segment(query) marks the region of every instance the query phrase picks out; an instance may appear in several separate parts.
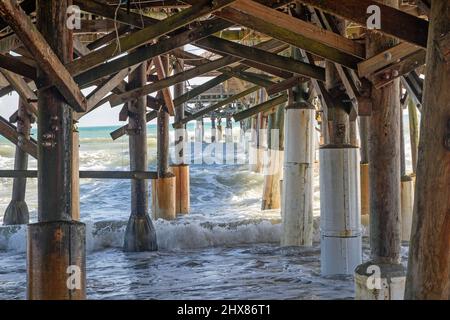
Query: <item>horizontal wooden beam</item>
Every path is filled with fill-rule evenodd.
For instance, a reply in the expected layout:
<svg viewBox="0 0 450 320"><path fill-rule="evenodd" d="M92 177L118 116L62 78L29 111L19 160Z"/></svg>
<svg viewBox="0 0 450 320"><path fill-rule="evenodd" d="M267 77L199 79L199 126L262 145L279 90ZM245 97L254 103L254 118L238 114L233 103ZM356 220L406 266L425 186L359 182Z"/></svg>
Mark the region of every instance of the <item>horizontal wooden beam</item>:
<svg viewBox="0 0 450 320"><path fill-rule="evenodd" d="M241 121L252 116L262 112L264 112L270 109L274 106L280 105L288 101L288 96L287 94L283 94L279 96L266 101L250 108L237 113L233 115L235 122Z"/></svg>
<svg viewBox="0 0 450 320"><path fill-rule="evenodd" d="M358 63L364 59L352 55L303 36L301 34L293 32L285 28L281 27L262 19L232 8L225 8L221 11L216 13L216 15L233 22L252 29L299 48L301 48L309 52L328 60L342 65L352 69L356 69Z"/></svg>
<svg viewBox="0 0 450 320"><path fill-rule="evenodd" d="M243 45L216 37L211 36L197 41L196 44L202 48L216 50L226 54L232 55L240 58L255 61L264 64L286 71L295 73L295 74L323 81L325 81L325 72L324 68L294 60L290 58L271 53L257 48Z"/></svg>
<svg viewBox="0 0 450 320"><path fill-rule="evenodd" d="M327 46L357 57L364 59L365 57L365 49L363 45L352 40L302 20L258 3L254 1L244 0L238 0L229 7L235 9L236 9L252 16L263 20L279 28L282 28L294 33L298 36Z"/></svg>
<svg viewBox="0 0 450 320"><path fill-rule="evenodd" d="M292 77L284 80L274 84L266 88L266 91L268 95L273 95L282 91L285 91L290 89L309 79L306 79L302 77L296 76Z"/></svg>
<svg viewBox="0 0 450 320"><path fill-rule="evenodd" d="M77 84L76 84L71 75L55 54L42 35L36 28L27 15L20 7L15 0L4 0L0 2L0 13L4 19L14 31L29 51L33 53L33 56L40 69L47 75L49 81L55 85L66 100L69 105L77 112L82 112L86 110L86 100Z"/></svg>
<svg viewBox="0 0 450 320"><path fill-rule="evenodd" d="M299 0L304 4L309 5L329 13L361 25L366 27L368 17L373 13L367 13L368 6L375 5L380 8L380 16L381 22L379 31L389 35L419 46L423 48L427 48L428 28L428 21L416 17L403 12L395 8L383 4L378 1L370 0L347 0L343 1L329 0Z"/></svg>
<svg viewBox="0 0 450 320"><path fill-rule="evenodd" d="M83 179L137 179L141 180L148 179L157 179L158 177L157 172L149 171L79 171L79 177ZM0 170L0 178L37 178L38 170Z"/></svg>
<svg viewBox="0 0 450 320"><path fill-rule="evenodd" d="M37 143L34 139L30 138L30 140L26 139L22 139L19 135L16 127L7 121L7 120L0 116L0 135L4 136L8 140L33 157L37 159L37 153L38 155L37 147Z"/></svg>
<svg viewBox="0 0 450 320"><path fill-rule="evenodd" d="M426 59L426 50L419 50L395 63L384 68L378 71L369 77L369 79L373 84L375 88L379 89L387 85L396 79L400 77L413 71L425 63Z"/></svg>
<svg viewBox="0 0 450 320"><path fill-rule="evenodd" d="M425 51L417 46L416 46L406 42L403 42L382 52L358 64L358 75L361 77L366 77L371 74L393 63L395 63L399 60L409 55L418 51Z"/></svg>

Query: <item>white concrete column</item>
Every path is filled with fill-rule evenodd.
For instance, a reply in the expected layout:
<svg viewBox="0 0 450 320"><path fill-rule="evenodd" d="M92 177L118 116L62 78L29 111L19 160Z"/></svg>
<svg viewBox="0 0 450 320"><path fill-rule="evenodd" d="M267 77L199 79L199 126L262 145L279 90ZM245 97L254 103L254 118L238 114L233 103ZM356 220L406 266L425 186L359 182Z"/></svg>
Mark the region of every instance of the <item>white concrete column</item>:
<svg viewBox="0 0 450 320"><path fill-rule="evenodd" d="M315 110L310 106L305 103L295 105L298 107L290 107L286 108L285 121L285 136L284 169L282 191L282 210L283 232L281 240L281 245L286 246L311 246L313 235L313 175L314 153L314 132Z"/></svg>
<svg viewBox="0 0 450 320"><path fill-rule="evenodd" d="M321 217L320 221L321 235L321 269L322 275L353 274L355 269L362 261L361 227L360 204L360 194L359 149L351 146L343 146L325 145L319 150L320 164L320 193Z"/></svg>

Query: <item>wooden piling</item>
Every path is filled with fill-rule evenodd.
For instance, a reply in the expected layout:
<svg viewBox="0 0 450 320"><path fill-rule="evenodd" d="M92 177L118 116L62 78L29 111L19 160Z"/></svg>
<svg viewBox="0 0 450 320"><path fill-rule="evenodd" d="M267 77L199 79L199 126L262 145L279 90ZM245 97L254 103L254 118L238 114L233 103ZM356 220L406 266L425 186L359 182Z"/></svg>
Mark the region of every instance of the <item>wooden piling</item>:
<svg viewBox="0 0 450 320"><path fill-rule="evenodd" d="M163 218L161 219L171 220L176 218L176 179L174 174L169 171L169 115L164 109L158 110L157 123L157 165L158 179L152 179L152 215L154 219ZM168 73L167 57L164 56L163 63L166 73Z"/></svg>
<svg viewBox="0 0 450 320"><path fill-rule="evenodd" d="M426 73L420 133L419 150L417 166L416 189L412 231L409 254L405 299L439 299L446 300L450 299L450 161L450 89L450 61L448 49L450 33L450 1L433 0L431 7L426 67Z"/></svg>
<svg viewBox="0 0 450 320"><path fill-rule="evenodd" d="M373 108L370 120L369 158L370 192L370 234L371 260L357 267L355 272L356 292L356 297L363 299L384 299L388 300L402 298L404 289L404 269L400 263L401 231L400 221L401 217L400 188L400 124L401 114L399 84L398 79L380 89L372 85L371 96ZM397 41L392 38L370 30L366 37L366 54L369 58L395 45ZM381 280L383 288L373 288L366 285L368 277L372 275L371 264L379 267ZM381 2L394 7L398 7L398 0L385 0Z"/></svg>
<svg viewBox="0 0 450 320"><path fill-rule="evenodd" d="M3 224L6 225L25 224L29 223L29 214L28 207L25 200L27 178L16 177L13 182L13 188L11 201L6 209L3 220ZM18 110L17 129L20 139L25 140L30 140L31 119L22 100L19 98ZM18 146L17 146L15 151L14 170L27 170L28 166L28 154Z"/></svg>
<svg viewBox="0 0 450 320"><path fill-rule="evenodd" d="M360 154L361 158L360 167L360 173L361 195L361 221L364 226L367 227L369 226L370 202L370 192L369 185L370 187L369 164L369 150L368 152L369 134L370 118L367 116L360 116L359 119L360 148Z"/></svg>
<svg viewBox="0 0 450 320"><path fill-rule="evenodd" d="M132 252L147 251L152 251L157 250L157 245L156 232L152 221L148 212L148 184L147 180L141 179L133 179L131 182L131 214L126 228L124 242L124 250ZM146 112L146 101L145 97L140 97L136 101L127 103L129 118L129 139L130 171L147 171L148 167L147 158L147 141ZM132 72L129 76L129 81L128 85L130 90L134 88L142 86L146 83L146 63L143 63Z"/></svg>
<svg viewBox="0 0 450 320"><path fill-rule="evenodd" d="M279 209L281 205L280 180L282 175L283 155L283 147L281 139L283 135L284 108L284 106L280 106L275 113L270 114L268 124L267 147L266 156L264 160L264 180L261 210Z"/></svg>
<svg viewBox="0 0 450 320"><path fill-rule="evenodd" d="M72 158L73 146L72 141L73 111L59 92L54 88L40 88L38 94L38 223L30 224L28 230L27 271L28 279L27 298L32 299L84 299L86 295L85 250L85 225L72 220ZM66 25L66 13L70 0L38 0L37 5L37 21L36 26L62 63L69 63L73 57L72 46L72 34ZM38 77L45 81L52 82L42 70L38 68Z"/></svg>
<svg viewBox="0 0 450 320"><path fill-rule="evenodd" d="M175 201L175 214L185 214L189 213L190 207L190 184L189 165L184 162L185 130L185 125L175 127L175 163L170 166L170 172L174 175L176 180ZM175 122L176 123L180 122L184 117L184 104L181 104L176 107ZM175 99L184 94L184 83L180 83L174 87L174 99ZM183 72L183 64L177 60L174 69L176 73ZM154 200L158 200L156 196Z"/></svg>

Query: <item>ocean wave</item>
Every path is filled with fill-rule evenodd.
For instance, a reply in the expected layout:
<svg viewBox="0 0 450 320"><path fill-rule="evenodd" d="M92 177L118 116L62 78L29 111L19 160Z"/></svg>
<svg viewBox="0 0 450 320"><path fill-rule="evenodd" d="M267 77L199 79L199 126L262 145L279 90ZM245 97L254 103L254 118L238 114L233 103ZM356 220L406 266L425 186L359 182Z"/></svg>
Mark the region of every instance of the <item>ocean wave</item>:
<svg viewBox="0 0 450 320"><path fill-rule="evenodd" d="M235 246L245 244L268 243L279 243L282 230L281 219L251 219L219 223L215 222L209 222L165 221L160 219L154 222L157 233L158 245L160 250L173 250L192 249L225 246ZM112 220L86 224L87 239L86 248L88 252L98 251L110 248L122 248L127 221ZM0 226L0 250L19 252L26 252L27 225L20 226ZM319 221L315 218L314 227L314 240L319 242Z"/></svg>

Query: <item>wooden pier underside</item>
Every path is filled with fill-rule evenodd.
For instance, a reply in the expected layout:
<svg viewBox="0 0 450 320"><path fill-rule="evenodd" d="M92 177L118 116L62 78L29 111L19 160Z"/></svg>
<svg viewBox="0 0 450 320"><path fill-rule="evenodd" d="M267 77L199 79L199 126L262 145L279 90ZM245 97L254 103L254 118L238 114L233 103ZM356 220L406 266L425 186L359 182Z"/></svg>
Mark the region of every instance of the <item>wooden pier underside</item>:
<svg viewBox="0 0 450 320"><path fill-rule="evenodd" d="M38 159L38 170L0 170L0 178L35 178L49 188L40 195L39 222L74 221L72 201L77 201L77 184L70 183L78 178L152 180L168 175L168 136L169 115L174 128L182 128L187 122L208 117L233 119L237 122L260 121L292 101L293 87L308 88L309 96L302 99L309 103L316 98L324 139L339 131L339 116L349 123L348 134L356 136L356 121L381 114L383 119L373 117L372 140L366 136L370 133L362 126L361 136L372 142L372 159L382 159L373 144L375 138L378 146L394 141L389 150L397 157L397 137L383 136L383 124L390 123L389 135L394 132L400 111L380 113L378 102L393 97L398 90L405 91L413 109L417 108L424 115L422 125L437 129L422 131L414 156L418 169L414 226L416 233L411 250L412 261L419 267L409 266L408 298L450 298L450 184L450 170L439 166L450 166L450 107L448 98L450 53L450 0L422 0L397 1L347 0L203 0L129 1L121 4L116 0L1 0L0 5L0 97L16 91L30 119L37 122L38 131L36 140L21 133L21 122L25 112L14 112L8 120L0 116L0 134L22 151ZM112 141L128 134L133 168L128 171L78 171L76 124L85 115L104 105L121 108L120 119L125 124L111 132ZM145 170L145 124L158 118L160 133L157 173ZM393 231L396 227L396 216L386 213L390 208L380 199L374 202L385 215L372 220L372 234L382 233L376 238L381 241L397 235L386 235L382 224L385 220ZM372 5L379 6L381 21L380 28L375 31L367 29L367 8ZM374 181L379 173L371 172L371 191L390 192L383 184L401 183L395 174L389 181ZM186 88L185 84L191 79L204 76L213 78L198 86ZM75 230L81 237L85 232L78 222L63 228ZM63 199L47 204L42 199L52 195ZM154 232L150 217L139 216L147 222L148 232ZM225 88L226 94L211 98L218 87ZM439 185L434 191L428 177L439 179ZM440 163L430 163L434 152L439 155ZM80 239L64 238L64 247ZM335 85L327 86L331 68ZM83 88L96 87L88 96L83 93ZM202 49L202 54L191 53L191 46ZM298 48L299 57L291 56L291 48ZM36 264L42 258L34 245ZM381 251L389 243L378 243L376 250ZM33 227L33 234L39 234L41 225ZM384 164L372 163L371 168L382 168ZM367 153L368 144L363 141L361 147ZM71 294L61 293L61 298L72 298ZM432 206L433 199L440 202L440 207ZM54 231L61 226L42 227ZM376 41L381 41L375 51L372 45ZM178 87L172 97L171 87ZM339 28L337 21L343 22L343 29ZM441 248L429 252L430 247ZM84 293L72 297L83 298ZM47 296L37 294L29 298ZM78 251L84 246L74 246Z"/></svg>

